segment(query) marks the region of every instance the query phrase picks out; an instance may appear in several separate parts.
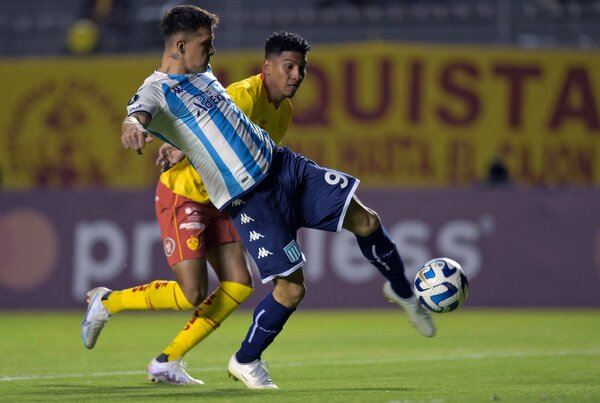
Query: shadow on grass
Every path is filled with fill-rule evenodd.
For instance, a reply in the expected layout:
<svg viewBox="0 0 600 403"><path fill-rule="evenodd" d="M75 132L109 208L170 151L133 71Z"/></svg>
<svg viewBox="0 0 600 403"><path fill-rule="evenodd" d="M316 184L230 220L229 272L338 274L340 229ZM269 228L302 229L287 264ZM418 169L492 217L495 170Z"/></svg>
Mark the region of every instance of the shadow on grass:
<svg viewBox="0 0 600 403"><path fill-rule="evenodd" d="M55 400L59 401L78 400L104 400L108 401L121 400L139 400L156 398L185 399L203 397L238 397L255 396L257 392L248 389L222 388L224 389L204 388L200 386L179 386L146 384L123 386L68 384L54 384L50 385L37 385L29 388L33 396L40 397L40 401ZM257 393L277 393L277 391L262 391ZM16 391L15 396L22 395Z"/></svg>
<svg viewBox="0 0 600 403"><path fill-rule="evenodd" d="M411 388L401 387L338 387L302 389L293 389L265 390L259 391L242 388L210 388L198 386L186 386L182 387L166 385L150 385L146 384L119 386L74 383L70 384L43 384L31 385L27 388L9 391L6 398L12 397L12 400L17 401L24 398L28 401L118 401L146 401L167 399L168 401L198 399L198 398L215 399L256 398L262 396L268 399L272 399L279 395L282 401L291 397L310 400L316 396L323 398L342 398L346 396L351 400L356 394L369 393L403 393L411 391Z"/></svg>

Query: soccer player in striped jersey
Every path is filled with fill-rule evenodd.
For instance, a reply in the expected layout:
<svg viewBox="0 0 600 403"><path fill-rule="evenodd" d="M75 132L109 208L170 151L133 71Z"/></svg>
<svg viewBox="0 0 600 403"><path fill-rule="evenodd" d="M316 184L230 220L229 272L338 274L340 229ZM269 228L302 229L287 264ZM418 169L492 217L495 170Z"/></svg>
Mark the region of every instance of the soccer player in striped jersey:
<svg viewBox="0 0 600 403"><path fill-rule="evenodd" d="M245 246L256 262L263 283L274 282L273 291L263 298L255 309L252 323L240 348L230 359L228 369L231 376L253 389L277 388L269 376L262 354L280 332L305 295L303 270L305 259L296 241L297 230L302 227L333 231L347 230L355 234L361 253L385 276L384 295L404 308L414 326L425 336L434 336L435 328L431 318L418 303L404 274L404 267L398 251L376 212L362 204L355 194L359 181L346 173L324 168L286 148L278 147L265 131L251 121L232 100L212 73L209 63L215 52L213 44L217 16L195 6L177 6L167 11L161 22L165 48L160 68L148 77L128 106L128 116L122 124L121 141L124 148L139 151L152 136L170 143L186 155L204 182L209 196L215 207L229 213Z"/></svg>
<svg viewBox="0 0 600 403"><path fill-rule="evenodd" d="M157 162L164 170L157 185L155 201L157 218L160 225L165 255L178 281L157 281L120 291L113 291L100 287L89 291L89 301L94 300L101 317L106 318L123 310L168 309L188 309L198 307L190 321L163 352L148 364L148 378L154 382L173 384L198 384L202 382L191 377L182 367L182 357L207 336L242 302L251 295L252 278L246 264L245 249L226 211L219 211L211 202L202 181L187 159L179 161L183 154L173 147L165 143L160 149ZM287 132L292 119L292 106L290 98L294 96L304 79L310 46L301 36L286 32L277 32L267 38L262 72L230 85L226 91L239 108L253 121L257 122L278 145ZM219 278L219 286L206 300L208 283L207 258ZM97 326L93 331L84 331L84 344L89 348L93 348L102 328ZM86 330L90 330L93 320L84 320Z"/></svg>

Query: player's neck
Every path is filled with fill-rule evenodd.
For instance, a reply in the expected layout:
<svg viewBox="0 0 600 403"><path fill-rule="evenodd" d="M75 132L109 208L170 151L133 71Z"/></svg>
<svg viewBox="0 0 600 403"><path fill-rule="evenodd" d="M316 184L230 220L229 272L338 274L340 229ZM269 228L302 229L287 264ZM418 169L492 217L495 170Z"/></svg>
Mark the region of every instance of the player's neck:
<svg viewBox="0 0 600 403"><path fill-rule="evenodd" d="M163 56L160 67L159 66L158 71L163 73L170 74L186 74L183 64L180 60L174 59L165 53Z"/></svg>
<svg viewBox="0 0 600 403"><path fill-rule="evenodd" d="M179 75L201 73L199 72L189 71L185 64L183 60L181 60L179 55L174 55L169 53L165 51L158 71L167 74Z"/></svg>

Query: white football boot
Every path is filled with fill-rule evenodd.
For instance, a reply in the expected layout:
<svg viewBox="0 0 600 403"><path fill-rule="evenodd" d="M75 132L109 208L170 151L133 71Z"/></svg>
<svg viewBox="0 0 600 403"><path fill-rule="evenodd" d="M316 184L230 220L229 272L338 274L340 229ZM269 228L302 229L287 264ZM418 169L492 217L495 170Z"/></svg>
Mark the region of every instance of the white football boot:
<svg viewBox="0 0 600 403"><path fill-rule="evenodd" d="M153 358L147 367L148 375L148 380L154 383L161 383L173 385L200 385L205 383L190 376L185 370L186 363L180 358L176 360L162 363Z"/></svg>
<svg viewBox="0 0 600 403"><path fill-rule="evenodd" d="M277 385L273 383L268 374L268 366L267 362L258 359L246 364L242 364L238 362L234 354L229 361L228 368L229 376L235 380L238 380L242 382L250 389L278 389Z"/></svg>
<svg viewBox="0 0 600 403"><path fill-rule="evenodd" d="M433 337L437 331L428 311L422 306L414 295L406 299L399 296L394 292L389 281L384 284L383 289L384 296L391 302L397 304L404 309L408 316L410 321L419 333L427 337Z"/></svg>
<svg viewBox="0 0 600 403"><path fill-rule="evenodd" d="M87 298L88 308L81 325L81 335L84 346L89 349L92 349L95 345L100 333L104 326L111 316L107 309L103 306L101 299L106 293L111 291L110 289L103 287L98 287L87 292Z"/></svg>

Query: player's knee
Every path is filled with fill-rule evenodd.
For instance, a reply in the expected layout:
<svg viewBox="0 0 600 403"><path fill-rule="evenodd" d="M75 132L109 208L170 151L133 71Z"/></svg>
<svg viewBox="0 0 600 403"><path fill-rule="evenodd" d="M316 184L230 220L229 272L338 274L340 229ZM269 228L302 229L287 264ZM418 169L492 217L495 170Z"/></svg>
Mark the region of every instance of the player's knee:
<svg viewBox="0 0 600 403"><path fill-rule="evenodd" d="M381 224L380 218L376 212L368 208L361 211L360 215L355 220L353 229L351 231L356 235L365 237L371 235Z"/></svg>
<svg viewBox="0 0 600 403"><path fill-rule="evenodd" d="M228 277L230 278L224 281L228 281L240 284L248 287L253 288L252 280L252 276L248 270L239 270L239 271Z"/></svg>
<svg viewBox="0 0 600 403"><path fill-rule="evenodd" d="M294 307L298 306L303 299L304 299L306 292L306 287L302 284L292 288L291 292L289 293L289 297L290 301L294 306Z"/></svg>
<svg viewBox="0 0 600 403"><path fill-rule="evenodd" d="M306 293L306 289L304 284L288 284L284 287L275 287L273 293L274 297L278 302L287 307L291 309L295 309L299 305L303 299Z"/></svg>
<svg viewBox="0 0 600 403"><path fill-rule="evenodd" d="M190 304L194 306L198 306L206 299L207 295L207 293L201 290L195 289L184 290L183 291L186 298Z"/></svg>

